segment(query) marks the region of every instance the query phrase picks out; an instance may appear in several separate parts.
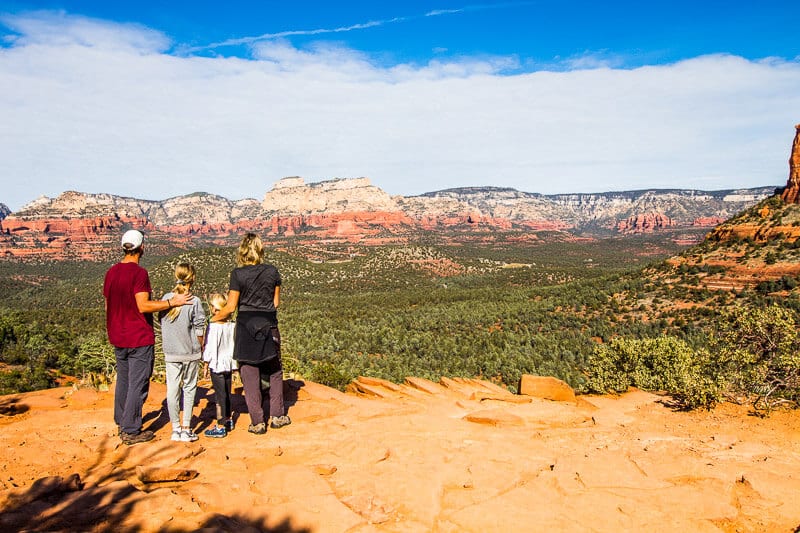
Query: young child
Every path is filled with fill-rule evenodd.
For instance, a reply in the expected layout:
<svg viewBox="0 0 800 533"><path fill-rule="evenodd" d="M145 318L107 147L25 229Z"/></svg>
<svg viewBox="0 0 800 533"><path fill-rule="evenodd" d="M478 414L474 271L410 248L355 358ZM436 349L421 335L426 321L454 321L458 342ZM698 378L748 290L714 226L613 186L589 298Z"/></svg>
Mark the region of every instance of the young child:
<svg viewBox="0 0 800 533"><path fill-rule="evenodd" d="M216 414L217 422L216 426L205 431L205 436L218 438L225 437L234 427L231 410L232 371L238 368L237 363L233 359L234 335L235 325L231 320L223 322L209 322L203 354L203 360L207 362L216 399ZM227 299L223 294L215 293L209 296L209 306L212 317L225 307Z"/></svg>
<svg viewBox="0 0 800 533"><path fill-rule="evenodd" d="M175 441L190 442L198 440L198 436L192 430L191 423L196 391L206 317L199 298L194 298L190 304L172 308L168 311L160 313L159 319L161 324L163 352L165 356L167 385L167 403L169 415L173 430L171 440ZM166 293L162 299L170 302L173 296L190 292L195 279L195 270L189 263L179 263L175 269L176 286L173 291ZM183 415L181 418L181 391L183 402Z"/></svg>

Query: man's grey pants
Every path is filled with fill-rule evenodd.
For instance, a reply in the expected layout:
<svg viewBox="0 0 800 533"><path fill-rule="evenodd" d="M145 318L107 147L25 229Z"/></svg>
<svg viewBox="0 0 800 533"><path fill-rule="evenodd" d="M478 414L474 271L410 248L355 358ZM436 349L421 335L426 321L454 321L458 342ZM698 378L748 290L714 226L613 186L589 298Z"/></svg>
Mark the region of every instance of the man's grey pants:
<svg viewBox="0 0 800 533"><path fill-rule="evenodd" d="M142 407L148 396L150 379L152 374L154 362L154 345L135 348L121 348L115 347L117 373L115 394L114 419L122 432L129 434L138 434L142 428Z"/></svg>

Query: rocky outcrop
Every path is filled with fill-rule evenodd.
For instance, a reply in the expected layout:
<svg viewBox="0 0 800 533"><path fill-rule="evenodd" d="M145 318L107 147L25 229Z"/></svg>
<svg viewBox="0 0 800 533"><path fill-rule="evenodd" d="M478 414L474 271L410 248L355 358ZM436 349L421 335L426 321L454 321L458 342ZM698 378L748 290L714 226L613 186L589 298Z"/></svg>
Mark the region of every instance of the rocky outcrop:
<svg viewBox="0 0 800 533"><path fill-rule="evenodd" d="M714 217L725 220L774 193L775 187L717 191L679 190L653 190L583 194L542 195L501 188L463 188L434 192L420 196L401 199L399 203L405 212L417 219L433 217L437 220L468 218L489 221L506 221L510 224L531 229L550 229L583 233L592 232L624 231L629 227L630 219L655 212L671 220L669 225L664 218L655 229L675 227L691 227L696 219Z"/></svg>
<svg viewBox="0 0 800 533"><path fill-rule="evenodd" d="M660 213L646 213L648 214L635 215L630 217L626 220L618 223L616 228L619 232L628 234L635 233L651 233L657 230L674 227L675 223L667 216Z"/></svg>
<svg viewBox="0 0 800 533"><path fill-rule="evenodd" d="M41 218L25 219L12 215L4 219L0 225L2 232L0 236L0 253L7 257L39 257L46 256L56 259L83 259L90 260L105 256L109 249L117 249L111 245L118 237L125 227L152 228L145 218L125 218L110 216L98 216L87 218L58 219L54 218L50 219Z"/></svg>
<svg viewBox="0 0 800 533"><path fill-rule="evenodd" d="M715 216L708 217L699 217L693 220L692 226L699 227L714 227L725 221L725 219L721 217Z"/></svg>
<svg viewBox="0 0 800 533"><path fill-rule="evenodd" d="M271 191L267 192L261 205L264 213L293 214L306 215L353 212L400 212L401 210L396 201L385 192L371 184L369 178L338 179L309 184L305 184L303 178L293 177L278 181Z"/></svg>
<svg viewBox="0 0 800 533"><path fill-rule="evenodd" d="M782 199L787 203L800 203L800 123L794 127L797 127L789 160L789 176L786 187L782 194Z"/></svg>
<svg viewBox="0 0 800 533"><path fill-rule="evenodd" d="M549 376L537 376L526 374L521 375L518 389L520 394L554 401L573 402L577 401L574 390L565 382L557 378Z"/></svg>

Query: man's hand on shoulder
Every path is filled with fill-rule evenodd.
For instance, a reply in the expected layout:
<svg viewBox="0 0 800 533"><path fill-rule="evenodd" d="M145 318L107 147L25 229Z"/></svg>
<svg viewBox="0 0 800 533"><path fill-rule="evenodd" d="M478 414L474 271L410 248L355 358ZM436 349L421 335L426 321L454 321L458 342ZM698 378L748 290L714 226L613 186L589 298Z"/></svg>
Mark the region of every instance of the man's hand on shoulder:
<svg viewBox="0 0 800 533"><path fill-rule="evenodd" d="M170 302L173 307L177 307L191 303L194 297L190 292L185 294L175 294L170 298Z"/></svg>

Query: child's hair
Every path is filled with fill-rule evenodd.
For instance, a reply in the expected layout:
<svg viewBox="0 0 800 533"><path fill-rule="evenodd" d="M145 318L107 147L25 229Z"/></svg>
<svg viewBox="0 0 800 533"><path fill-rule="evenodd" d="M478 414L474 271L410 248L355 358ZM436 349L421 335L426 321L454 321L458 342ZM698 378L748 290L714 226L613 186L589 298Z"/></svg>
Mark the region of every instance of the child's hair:
<svg viewBox="0 0 800 533"><path fill-rule="evenodd" d="M213 313L214 310L220 310L226 306L227 302L227 297L220 293L211 293L208 298L210 310Z"/></svg>
<svg viewBox="0 0 800 533"><path fill-rule="evenodd" d="M188 292L195 280L195 270L193 266L187 263L180 263L176 266L174 274L177 282L172 292L179 294L184 294ZM180 313L181 307L177 306L170 309L166 316L170 321L174 321Z"/></svg>

